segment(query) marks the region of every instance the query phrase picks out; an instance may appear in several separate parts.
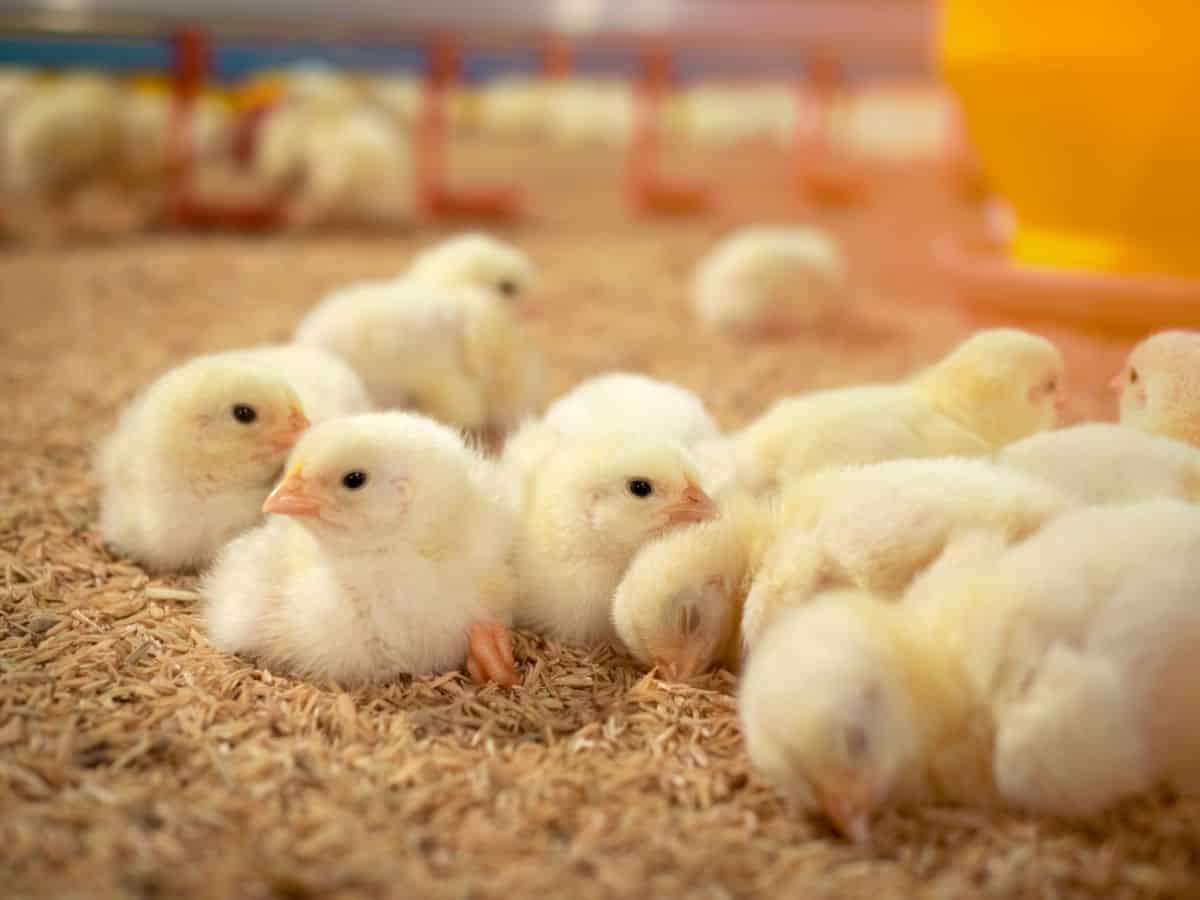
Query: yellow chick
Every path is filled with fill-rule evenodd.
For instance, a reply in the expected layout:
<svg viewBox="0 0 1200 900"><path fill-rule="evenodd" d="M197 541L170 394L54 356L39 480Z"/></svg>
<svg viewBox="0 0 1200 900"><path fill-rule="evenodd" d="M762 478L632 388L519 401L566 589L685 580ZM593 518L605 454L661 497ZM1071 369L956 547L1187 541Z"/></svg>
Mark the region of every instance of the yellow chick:
<svg viewBox="0 0 1200 900"><path fill-rule="evenodd" d="M40 78L38 72L32 68L5 66L0 68L0 119L24 100L34 95Z"/></svg>
<svg viewBox="0 0 1200 900"><path fill-rule="evenodd" d="M1162 500L1133 506L1084 508L1062 515L1028 540L1007 550L980 536L970 536L941 573L932 567L902 610L865 594L831 595L788 613L767 633L749 662L740 693L741 718L751 760L778 786L807 808L820 809L842 833L859 842L868 838L870 816L886 803L1004 803L1052 815L1087 816L1163 780L1183 794L1200 793L1200 730L1192 713L1200 699L1200 610L1194 601L1199 590L1200 512L1189 504Z"/></svg>
<svg viewBox="0 0 1200 900"><path fill-rule="evenodd" d="M758 137L787 141L793 140L799 123L800 109L795 88L789 85L768 83L756 84L715 82L700 84L689 88L684 96L686 107L686 136L695 143L728 144Z"/></svg>
<svg viewBox="0 0 1200 900"><path fill-rule="evenodd" d="M506 75L490 79L481 90L480 101L481 126L484 130L499 135L513 135L530 136L538 134L544 129L548 96L552 88L543 81L520 75Z"/></svg>
<svg viewBox="0 0 1200 900"><path fill-rule="evenodd" d="M470 286L493 292L502 299L513 301L526 301L536 286L537 272L531 259L518 249L483 232L466 232L443 241L419 253L412 261L402 277L407 280L443 287Z"/></svg>
<svg viewBox="0 0 1200 900"><path fill-rule="evenodd" d="M635 99L628 80L613 78L575 77L556 81L546 86L545 113L545 126L550 137L563 144L592 144L615 145L624 144L632 134L635 114Z"/></svg>
<svg viewBox="0 0 1200 900"><path fill-rule="evenodd" d="M254 366L218 357L201 357L166 373L137 396L122 414L116 429L99 447L96 466L101 485L100 529L105 540L146 565L159 570L192 569L207 563L222 544L260 520L260 508L285 462L289 450L308 423L297 395L285 379Z"/></svg>
<svg viewBox="0 0 1200 900"><path fill-rule="evenodd" d="M348 110L316 110L306 117L302 129L302 179L299 191L294 197L290 215L295 223L305 225L352 217L382 220L400 220L413 209L413 183L409 148L406 138L382 113L365 107Z"/></svg>
<svg viewBox="0 0 1200 900"><path fill-rule="evenodd" d="M312 429L297 445L286 475L261 508L276 517L226 546L203 584L206 627L217 648L255 658L271 669L303 677L359 684L389 680L402 673L425 674L466 666L473 679L513 684L516 678L509 632L514 586L510 560L513 523L495 469L449 429L423 417L404 413L379 413L340 419Z"/></svg>
<svg viewBox="0 0 1200 900"><path fill-rule="evenodd" d="M979 459L904 460L826 470L787 486L781 495L781 534L764 559L746 600L742 636L746 649L752 647L783 609L811 602L815 595L831 589L857 588L889 600L898 600L915 577L958 537L976 530L994 533L1010 543L1024 539L1072 505L1066 496L1042 481Z"/></svg>
<svg viewBox="0 0 1200 900"><path fill-rule="evenodd" d="M174 102L168 83L139 85L123 92L119 112L119 151L121 168L126 177L138 181L151 181L166 178L171 157L170 144ZM229 104L220 97L204 94L197 97L191 107L188 125L189 150L193 164L202 164L220 159L231 152L234 138L234 118Z"/></svg>
<svg viewBox="0 0 1200 900"><path fill-rule="evenodd" d="M813 227L773 227L759 226L742 229L725 238L698 264L692 279L692 310L703 325L714 330L726 330L747 337L772 333L783 333L813 326L845 309L851 298L844 263L837 245L825 232Z"/></svg>
<svg viewBox="0 0 1200 900"><path fill-rule="evenodd" d="M1040 337L1011 328L977 331L938 362L898 384L856 386L783 399L732 439L739 481L755 492L774 491L782 481L836 465L865 464L896 459L988 455L999 447L1055 425L1061 410L1064 362L1056 346Z"/></svg>
<svg viewBox="0 0 1200 900"><path fill-rule="evenodd" d="M1200 332L1175 330L1159 333L1143 341L1132 350L1125 367L1112 382L1112 386L1119 391L1121 424L1181 441L1200 448Z"/></svg>
<svg viewBox="0 0 1200 900"><path fill-rule="evenodd" d="M29 193L43 199L51 199L105 173L114 165L118 151L120 94L115 83L102 75L74 71L54 80L36 84L33 93L16 105L7 116L3 136L2 171L8 190Z"/></svg>
<svg viewBox="0 0 1200 900"><path fill-rule="evenodd" d="M419 75L388 75L371 78L366 85L367 95L400 123L406 126L412 126L419 118L424 103L425 83Z"/></svg>
<svg viewBox="0 0 1200 900"><path fill-rule="evenodd" d="M636 550L648 541L682 524L706 521L718 515L717 507L699 486L699 476L682 450L677 445L627 433L562 435L535 421L519 429L505 448L503 462L510 478L520 516L516 555L520 590L516 615L517 623L562 640L585 644L616 640L612 617L612 596Z"/></svg>
<svg viewBox="0 0 1200 900"><path fill-rule="evenodd" d="M1091 423L1034 435L1004 448L996 456L997 463L1046 481L1082 503L1095 505L1132 503L1158 498L1172 498L1200 502L1200 449L1177 440L1122 425Z"/></svg>
<svg viewBox="0 0 1200 900"><path fill-rule="evenodd" d="M476 431L511 428L534 407L541 392L541 359L508 306L491 294L469 286L447 287L409 281L363 282L331 293L299 324L294 338L298 344L323 348L340 356L360 375L376 405L382 408L411 408L458 428Z"/></svg>
<svg viewBox="0 0 1200 900"><path fill-rule="evenodd" d="M584 380L549 406L543 417L544 424L564 433L612 432L624 430L673 442L691 450L722 437L720 429L700 398L686 388L639 373L615 371L595 376Z"/></svg>
<svg viewBox="0 0 1200 900"><path fill-rule="evenodd" d="M315 347L288 344L284 345L263 345L216 354L213 358L248 364L262 371L283 377L297 394L306 416L312 425L320 424L331 418L368 412L372 410L371 400L363 382L349 365L337 355Z"/></svg>
<svg viewBox="0 0 1200 900"><path fill-rule="evenodd" d="M631 562L613 597L613 622L619 637L635 658L647 665L656 667L664 679L687 680L717 665L737 672L742 660L740 629L742 609L753 578L778 526L773 505L744 496L731 496L720 501L720 518L691 527L675 529L641 548Z"/></svg>

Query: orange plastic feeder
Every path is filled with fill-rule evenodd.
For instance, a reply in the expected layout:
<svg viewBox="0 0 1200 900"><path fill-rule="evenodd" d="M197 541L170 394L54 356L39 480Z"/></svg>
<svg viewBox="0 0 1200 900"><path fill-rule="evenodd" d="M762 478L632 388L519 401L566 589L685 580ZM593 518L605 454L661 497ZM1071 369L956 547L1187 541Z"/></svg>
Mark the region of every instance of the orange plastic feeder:
<svg viewBox="0 0 1200 900"><path fill-rule="evenodd" d="M662 97L673 81L673 66L670 53L664 49L658 48L643 55L641 76L635 90L635 121L627 156L626 171L626 188L628 200L635 213L645 216L687 217L709 211L713 204L712 191L707 186L693 182L666 178L660 173L658 160L660 144L659 115Z"/></svg>
<svg viewBox="0 0 1200 900"><path fill-rule="evenodd" d="M940 50L944 75L959 99L968 132L988 181L1014 212L1017 227L1007 247L947 238L937 254L963 303L1015 315L1041 315L1109 331L1144 333L1166 327L1200 327L1200 119L1185 112L1200 80L1200 7L1192 0L1150 0L1135 7L1121 0L1093 0L1085 7L1028 0L945 0Z"/></svg>
<svg viewBox="0 0 1200 900"><path fill-rule="evenodd" d="M498 222L511 221L519 217L522 209L521 195L516 189L504 186L453 188L447 183L446 164L448 134L447 95L459 75L460 57L456 44L450 38L442 37L433 41L430 47L424 104L418 129L416 159L419 203L424 214L441 219Z"/></svg>

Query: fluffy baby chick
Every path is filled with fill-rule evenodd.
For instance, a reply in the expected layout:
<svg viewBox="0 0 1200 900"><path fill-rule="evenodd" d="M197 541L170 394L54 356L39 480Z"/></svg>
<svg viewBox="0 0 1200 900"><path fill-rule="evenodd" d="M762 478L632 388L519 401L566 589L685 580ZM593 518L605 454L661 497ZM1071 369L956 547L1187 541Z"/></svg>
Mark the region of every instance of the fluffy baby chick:
<svg viewBox="0 0 1200 900"><path fill-rule="evenodd" d="M1085 508L1063 515L1025 542L1007 550L974 535L942 573L931 569L905 611L865 595L833 596L787 614L765 637L750 661L741 688L741 716L751 758L772 781L808 808L820 808L845 835L863 841L871 815L888 801L983 803L999 800L1030 810L1069 816L1090 815L1161 780L1186 795L1200 792L1200 728L1191 714L1200 698L1200 611L1195 604L1200 578L1194 562L1200 549L1200 511L1189 504L1162 500L1133 506Z"/></svg>
<svg viewBox="0 0 1200 900"><path fill-rule="evenodd" d="M678 385L633 372L609 372L585 380L551 404L543 418L545 424L559 431L571 434L625 430L674 442L691 450L707 442L721 438L720 428L697 395Z"/></svg>
<svg viewBox="0 0 1200 900"><path fill-rule="evenodd" d="M516 622L562 640L589 644L617 638L612 619L612 596L636 550L648 541L679 525L705 521L718 515L716 506L699 486L699 475L678 445L628 433L563 435L536 421L523 427L510 439L503 456L521 512L516 553L520 589Z"/></svg>
<svg viewBox="0 0 1200 900"><path fill-rule="evenodd" d="M113 165L118 149L118 115L120 94L114 82L100 75L80 72L66 74L61 78L35 86L33 93L17 103L7 116L3 133L3 163L1 167L7 188L49 199L79 187L83 182L96 177Z"/></svg>
<svg viewBox="0 0 1200 900"><path fill-rule="evenodd" d="M501 75L489 80L481 91L480 102L481 106L480 115L483 129L494 134L533 135L541 131L546 117L547 98L553 89L543 81L522 75Z"/></svg>
<svg viewBox="0 0 1200 900"><path fill-rule="evenodd" d="M1071 505L1067 497L1045 482L982 460L949 458L892 461L873 465L829 469L786 486L781 497L780 521L785 530L766 554L746 601L741 635L747 648L752 647L784 609L810 602L817 594L831 589L854 588L869 591L882 599L897 600L916 576L958 537L973 531L993 532L1007 542L1021 541Z"/></svg>
<svg viewBox="0 0 1200 900"><path fill-rule="evenodd" d="M747 497L731 497L720 502L721 517L694 527L675 529L638 550L613 597L613 624L623 643L640 662L656 667L664 678L686 680L718 664L736 672L741 662L740 619L751 581L775 533L776 523L773 506Z"/></svg>
<svg viewBox="0 0 1200 900"><path fill-rule="evenodd" d="M422 674L450 670L464 664L475 680L516 681L508 630L514 586L510 564L512 516L503 499L495 469L449 429L423 417L404 413L382 413L344 418L315 428L297 445L286 475L261 508L276 517L228 545L204 581L205 621L217 648L256 658L270 668L295 675L354 684L383 681L402 673Z"/></svg>
<svg viewBox="0 0 1200 900"><path fill-rule="evenodd" d="M417 75L406 74L404 75L386 75L374 77L367 83L366 88L369 97L400 123L410 126L416 122L421 112L425 89L425 81Z"/></svg>
<svg viewBox="0 0 1200 900"><path fill-rule="evenodd" d="M748 336L785 332L813 325L842 309L849 302L849 289L842 256L830 236L813 227L754 227L743 229L724 239L699 263L692 280L692 309L701 322L712 329L722 329Z"/></svg>
<svg viewBox="0 0 1200 900"><path fill-rule="evenodd" d="M1176 330L1159 333L1143 341L1133 349L1123 370L1111 384L1120 393L1120 420L1122 424L1175 439L1200 447L1200 333Z"/></svg>
<svg viewBox="0 0 1200 900"><path fill-rule="evenodd" d="M1081 502L1092 505L1133 503L1158 498L1173 498L1200 502L1200 450L1186 443L1121 425L1091 423L1034 435L1004 448L995 457L1000 464L1046 481Z"/></svg>
<svg viewBox="0 0 1200 900"><path fill-rule="evenodd" d="M1055 425L1059 416L1064 365L1060 352L1046 339L1011 328L977 331L938 362L898 384L860 386L830 390L782 400L733 438L733 451L739 479L750 490L761 492L777 489L781 481L835 465L864 464L896 459L947 456L983 456L1006 444Z"/></svg>
<svg viewBox="0 0 1200 900"><path fill-rule="evenodd" d="M550 137L564 144L621 144L627 141L633 130L636 110L634 93L625 79L610 78L575 77L555 81L545 86L545 126Z"/></svg>
<svg viewBox="0 0 1200 900"><path fill-rule="evenodd" d="M123 94L119 112L119 152L121 169L126 178L137 184L158 181L166 177L172 158L171 133L175 102L167 83L137 83ZM233 113L225 98L211 94L202 94L192 103L187 127L188 149L193 164L210 163L228 154L233 146L235 125Z"/></svg>
<svg viewBox="0 0 1200 900"><path fill-rule="evenodd" d="M475 431L510 428L535 406L541 385L541 362L510 309L489 293L467 286L449 287L406 281L365 282L332 292L299 324L295 336L296 343L323 348L339 355L361 376L374 402L381 408L412 408L456 427Z"/></svg>
<svg viewBox="0 0 1200 900"><path fill-rule="evenodd" d="M516 248L482 232L467 232L441 242L417 255L413 260L404 275L405 279L438 286L453 287L467 285L493 292L500 297L513 300L527 298L536 284L536 270L530 258Z"/></svg>
<svg viewBox="0 0 1200 900"><path fill-rule="evenodd" d="M396 220L402 218L413 206L410 156L407 141L384 114L368 107L346 110L314 110L305 120L302 133L302 183L294 202L292 217L299 225L331 220L338 217L359 217Z"/></svg>
<svg viewBox="0 0 1200 900"><path fill-rule="evenodd" d="M334 354L315 347L288 344L284 345L267 345L229 351L217 357L248 364L265 372L283 377L298 395L306 416L312 424L320 424L331 418L369 412L372 408L370 397L362 380L346 362Z"/></svg>
<svg viewBox="0 0 1200 900"><path fill-rule="evenodd" d="M308 424L298 396L285 379L254 365L220 357L201 357L170 371L153 383L125 409L114 432L100 446L96 462L102 488L100 529L106 541L156 570L191 569L208 562L222 544L260 520L260 507L285 463L288 451Z"/></svg>

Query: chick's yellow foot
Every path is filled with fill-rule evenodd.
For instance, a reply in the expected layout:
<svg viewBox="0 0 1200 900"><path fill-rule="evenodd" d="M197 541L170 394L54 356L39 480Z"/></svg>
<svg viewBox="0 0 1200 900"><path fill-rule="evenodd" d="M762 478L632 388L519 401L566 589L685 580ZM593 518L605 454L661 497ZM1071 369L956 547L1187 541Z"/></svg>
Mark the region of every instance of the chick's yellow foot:
<svg viewBox="0 0 1200 900"><path fill-rule="evenodd" d="M468 631L468 648L466 664L467 672L475 683L483 683L490 680L504 686L511 686L516 683L515 665L510 634L505 626L495 623L481 623L473 624Z"/></svg>

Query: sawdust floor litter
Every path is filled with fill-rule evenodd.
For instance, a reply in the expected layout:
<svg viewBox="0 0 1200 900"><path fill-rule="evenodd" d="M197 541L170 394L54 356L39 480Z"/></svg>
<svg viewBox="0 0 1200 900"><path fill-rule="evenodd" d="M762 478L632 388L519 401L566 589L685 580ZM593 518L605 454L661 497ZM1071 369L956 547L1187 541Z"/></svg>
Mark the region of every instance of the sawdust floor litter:
<svg viewBox="0 0 1200 900"><path fill-rule="evenodd" d="M883 815L869 849L850 848L819 823L797 816L750 770L739 735L731 675L718 674L684 687L650 679L614 649L573 650L525 633L517 636L520 686L475 688L456 673L350 692L276 676L214 651L200 631L188 576L156 577L106 551L96 533L96 490L87 465L90 450L135 388L186 355L286 337L299 316L325 291L352 279L393 274L413 250L444 232L414 229L408 232L290 237L150 236L67 248L6 247L0 255L0 611L0 894L15 897L730 897L1187 896L1200 881L1200 807L1155 795L1080 827L1027 816L941 810ZM694 166L721 187L722 211L706 221L629 222L613 189L620 160L596 151L547 156L481 147L455 160L465 178L514 176L536 214L509 232L543 267L542 314L529 325L548 358L552 393L604 368L636 368L679 381L703 395L727 427L746 421L780 393L899 375L940 355L974 325L949 307L929 259L928 240L976 215L952 202L932 169L882 177L870 207L824 214L798 207L782 179L786 160L764 148ZM700 333L685 305L689 268L716 236L738 222L821 221L843 240L860 294L845 320L795 340L750 346ZM1128 346L1042 329L1061 342L1070 364L1071 419L1112 417L1104 386Z"/></svg>

